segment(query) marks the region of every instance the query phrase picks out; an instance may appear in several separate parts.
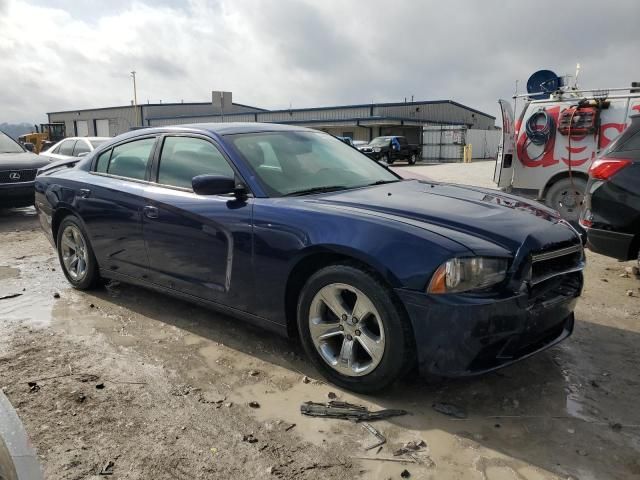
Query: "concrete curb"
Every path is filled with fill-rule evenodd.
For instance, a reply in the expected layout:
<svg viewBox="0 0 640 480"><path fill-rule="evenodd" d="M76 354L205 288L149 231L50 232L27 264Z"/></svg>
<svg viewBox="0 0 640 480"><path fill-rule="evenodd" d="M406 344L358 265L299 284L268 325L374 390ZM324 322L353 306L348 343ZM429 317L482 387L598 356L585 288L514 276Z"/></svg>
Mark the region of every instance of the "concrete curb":
<svg viewBox="0 0 640 480"><path fill-rule="evenodd" d="M9 401L4 394L0 390L0 479L13 480L42 480L42 475L36 453L17 414ZM11 457L7 458L7 453Z"/></svg>

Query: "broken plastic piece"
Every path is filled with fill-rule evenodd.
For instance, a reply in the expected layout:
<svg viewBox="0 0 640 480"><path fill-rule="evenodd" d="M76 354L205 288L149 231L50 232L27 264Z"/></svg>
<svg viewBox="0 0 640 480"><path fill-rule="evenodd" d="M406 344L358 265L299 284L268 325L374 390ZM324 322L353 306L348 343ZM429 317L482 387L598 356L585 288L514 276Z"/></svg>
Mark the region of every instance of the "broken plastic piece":
<svg viewBox="0 0 640 480"><path fill-rule="evenodd" d="M301 413L306 416L334 418L351 420L355 422L364 421L373 421L398 416L406 415L408 412L404 410L388 409L370 412L366 407L339 401L331 401L325 404L313 402L306 402L301 405Z"/></svg>

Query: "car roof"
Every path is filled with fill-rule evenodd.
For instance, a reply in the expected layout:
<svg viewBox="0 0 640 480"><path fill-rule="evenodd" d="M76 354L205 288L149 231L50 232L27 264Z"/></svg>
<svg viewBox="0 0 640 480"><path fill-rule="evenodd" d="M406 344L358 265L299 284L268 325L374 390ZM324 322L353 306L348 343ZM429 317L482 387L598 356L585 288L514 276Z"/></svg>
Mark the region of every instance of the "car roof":
<svg viewBox="0 0 640 480"><path fill-rule="evenodd" d="M285 131L302 131L316 133L324 133L317 130L298 126L293 126L284 124L251 122L230 122L228 123L203 123L183 124L170 126L138 128L109 139L115 142L109 142L105 145L101 145L98 149L107 149L112 145L121 141L149 135L175 132L180 133L190 132L191 133L207 133L220 136L247 133L259 133Z"/></svg>
<svg viewBox="0 0 640 480"><path fill-rule="evenodd" d="M92 140L105 140L105 141L110 139L113 137L66 137L60 141L69 140L78 140L82 139L91 141Z"/></svg>

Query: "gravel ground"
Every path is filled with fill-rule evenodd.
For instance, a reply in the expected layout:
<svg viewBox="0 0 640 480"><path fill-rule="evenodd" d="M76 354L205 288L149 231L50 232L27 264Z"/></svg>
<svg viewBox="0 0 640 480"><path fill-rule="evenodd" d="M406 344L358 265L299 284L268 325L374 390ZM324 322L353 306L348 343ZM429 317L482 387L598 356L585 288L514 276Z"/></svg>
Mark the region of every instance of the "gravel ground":
<svg viewBox="0 0 640 480"><path fill-rule="evenodd" d="M41 233L33 209L0 212L0 386L17 409L37 450L46 479L99 479L104 468L115 479L311 478L315 479L398 478L406 468L414 479L640 479L640 381L637 374L640 363L640 280L624 273L628 265L589 253L585 292L577 307L576 331L568 341L521 363L484 377L429 383L412 376L375 398L347 393L322 382L295 342L282 339L223 315L132 286L117 283L89 293L71 290L61 274L54 251ZM405 408L411 415L374 423L389 441L381 450L365 450L375 439L359 425L344 421L302 417L298 411L303 400L326 401L330 396L375 408ZM492 162L402 168L439 180L483 184L492 173ZM426 446L412 458L392 456L395 449L411 440L425 440ZM434 402L452 403L467 413L467 419L451 418L432 409Z"/></svg>

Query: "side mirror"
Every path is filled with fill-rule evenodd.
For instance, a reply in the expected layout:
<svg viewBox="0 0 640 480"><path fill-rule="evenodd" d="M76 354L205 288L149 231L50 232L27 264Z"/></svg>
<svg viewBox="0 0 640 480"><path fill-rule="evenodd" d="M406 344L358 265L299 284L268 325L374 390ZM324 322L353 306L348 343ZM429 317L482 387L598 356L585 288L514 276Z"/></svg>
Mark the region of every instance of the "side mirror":
<svg viewBox="0 0 640 480"><path fill-rule="evenodd" d="M23 145L26 150L30 152L33 152L35 148L34 144L29 142L27 142L23 144Z"/></svg>
<svg viewBox="0 0 640 480"><path fill-rule="evenodd" d="M194 192L199 195L223 195L233 193L237 196L244 196L246 192L243 185L236 185L236 182L234 178L226 176L214 175L198 175L192 179L192 187Z"/></svg>

